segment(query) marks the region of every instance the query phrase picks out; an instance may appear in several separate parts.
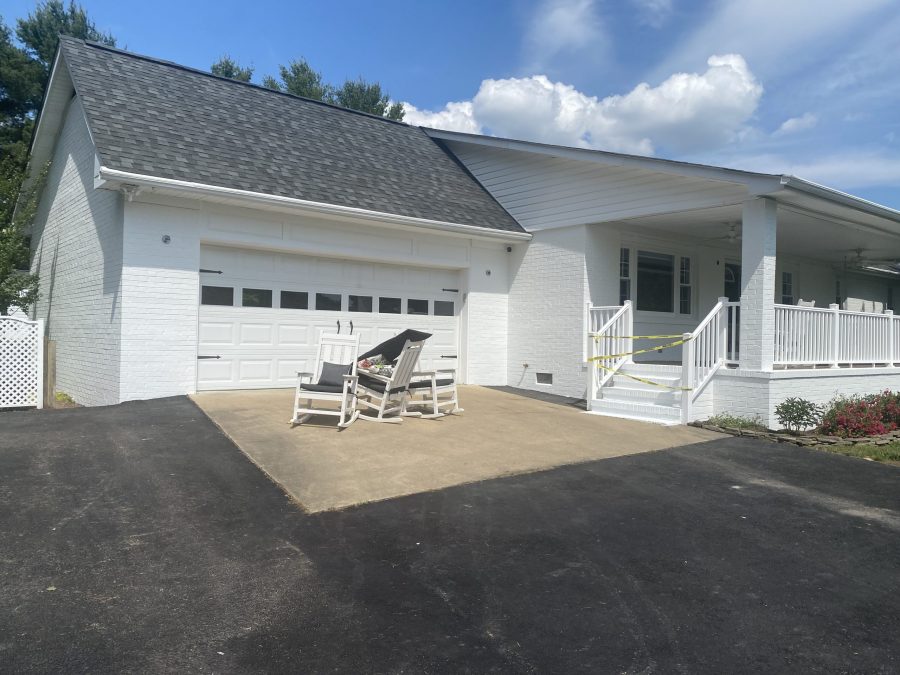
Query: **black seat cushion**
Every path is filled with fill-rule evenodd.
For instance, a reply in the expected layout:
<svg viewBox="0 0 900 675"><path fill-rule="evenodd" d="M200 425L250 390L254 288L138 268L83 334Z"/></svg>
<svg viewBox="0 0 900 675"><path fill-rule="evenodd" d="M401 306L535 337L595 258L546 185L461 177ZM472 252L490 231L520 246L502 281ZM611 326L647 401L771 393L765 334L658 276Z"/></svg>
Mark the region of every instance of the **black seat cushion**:
<svg viewBox="0 0 900 675"><path fill-rule="evenodd" d="M305 383L300 386L300 390L304 391L324 393L341 393L343 390L343 385L320 384L312 383Z"/></svg>
<svg viewBox="0 0 900 675"><path fill-rule="evenodd" d="M343 383L343 375L349 375L353 364L338 364L327 362L323 362L317 385L326 386L337 386L342 387Z"/></svg>
<svg viewBox="0 0 900 675"><path fill-rule="evenodd" d="M384 395L386 389L387 383L378 380L361 373L359 376L358 386L375 391ZM402 391L406 388L403 387L393 387L390 391L390 393L394 393Z"/></svg>
<svg viewBox="0 0 900 675"><path fill-rule="evenodd" d="M430 387L432 383L430 379L428 380L423 380L411 382L408 388L413 389L426 388ZM449 386L453 384L453 379L436 379L436 386L439 387Z"/></svg>

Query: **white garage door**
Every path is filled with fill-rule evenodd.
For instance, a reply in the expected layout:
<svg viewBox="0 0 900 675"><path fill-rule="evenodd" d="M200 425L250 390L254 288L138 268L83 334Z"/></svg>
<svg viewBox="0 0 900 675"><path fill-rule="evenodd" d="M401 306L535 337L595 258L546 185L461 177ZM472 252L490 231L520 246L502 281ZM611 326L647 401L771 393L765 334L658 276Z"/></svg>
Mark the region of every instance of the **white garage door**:
<svg viewBox="0 0 900 675"><path fill-rule="evenodd" d="M313 370L318 337L323 331L360 334L362 352L408 327L432 333L421 356L421 368L458 367L458 342L459 272L205 246L201 252L201 304L199 312L198 390L244 389L294 386L297 371Z"/></svg>

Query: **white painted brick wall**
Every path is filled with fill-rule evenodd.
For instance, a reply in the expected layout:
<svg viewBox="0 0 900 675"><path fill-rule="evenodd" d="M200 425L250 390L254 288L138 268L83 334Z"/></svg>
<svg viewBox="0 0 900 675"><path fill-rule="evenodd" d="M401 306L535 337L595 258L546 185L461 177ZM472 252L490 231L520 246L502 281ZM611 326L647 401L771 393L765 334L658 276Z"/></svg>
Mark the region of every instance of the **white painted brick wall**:
<svg viewBox="0 0 900 675"><path fill-rule="evenodd" d="M586 389L586 376L583 362L585 305L588 298L587 274L585 261L586 231L584 225L536 232L530 244L517 246L513 253L509 302L509 353L508 384L515 387L579 398L584 398ZM536 384L537 372L552 373L553 386Z"/></svg>
<svg viewBox="0 0 900 675"><path fill-rule="evenodd" d="M121 400L143 399L192 393L196 385L199 274L200 262L200 214L197 210L126 202L124 216L124 253L122 281ZM168 244L163 243L163 235L171 237Z"/></svg>
<svg viewBox="0 0 900 675"><path fill-rule="evenodd" d="M500 386L507 385L509 261L510 254L506 253L506 245L495 245L485 248L473 245L470 267L467 271L467 290L465 327L462 332L466 348L466 382L473 384Z"/></svg>
<svg viewBox="0 0 900 675"><path fill-rule="evenodd" d="M900 390L900 371L881 368L869 369L855 369L851 375L846 369L808 371L802 374L777 372L767 374L719 370L709 388L714 388L714 402L711 410L699 407L694 409L694 419L704 419L714 414L727 414L749 418L758 417L771 428L778 428L778 423L774 408L788 397L797 396L821 405L825 404L838 395L872 394L887 389Z"/></svg>
<svg viewBox="0 0 900 675"><path fill-rule="evenodd" d="M95 151L87 129L81 104L76 98L70 105L56 147L47 183L44 189L34 229L32 271L40 275L41 297L34 310L36 316L46 320L47 336L57 342L56 387L84 405L104 405L118 402L121 304L122 222L120 199L117 193L93 188Z"/></svg>
<svg viewBox="0 0 900 675"><path fill-rule="evenodd" d="M776 258L776 206L773 200L765 198L755 198L744 203L742 229L742 304L740 320L741 350L742 366L752 370L771 371L774 352L775 314L772 300L775 296Z"/></svg>

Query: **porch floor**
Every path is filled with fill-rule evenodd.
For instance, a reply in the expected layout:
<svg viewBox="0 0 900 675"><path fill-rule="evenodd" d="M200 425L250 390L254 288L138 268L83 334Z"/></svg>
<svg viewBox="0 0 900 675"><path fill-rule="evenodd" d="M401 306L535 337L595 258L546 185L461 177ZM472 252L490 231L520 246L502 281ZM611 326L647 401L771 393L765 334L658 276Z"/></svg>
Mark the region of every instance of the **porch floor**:
<svg viewBox="0 0 900 675"><path fill-rule="evenodd" d="M322 425L289 426L293 390L206 392L194 395L192 400L262 469L309 512L329 510L503 476L544 470L563 465L675 447L717 438L718 434L690 427L665 427L638 422L590 415L573 407L485 387L465 386L459 388L463 415L430 420L410 418L398 426L360 421L338 433L333 418L321 417Z"/></svg>

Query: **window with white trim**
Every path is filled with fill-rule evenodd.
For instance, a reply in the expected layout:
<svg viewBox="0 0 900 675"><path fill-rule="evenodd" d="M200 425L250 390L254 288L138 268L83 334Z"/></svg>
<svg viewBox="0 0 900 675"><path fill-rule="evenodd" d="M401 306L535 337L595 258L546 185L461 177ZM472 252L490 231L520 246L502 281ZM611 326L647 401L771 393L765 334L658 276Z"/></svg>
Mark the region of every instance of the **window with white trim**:
<svg viewBox="0 0 900 675"><path fill-rule="evenodd" d="M619 301L619 305L624 305L624 302L631 299L630 259L630 249L623 246L620 250Z"/></svg>
<svg viewBox="0 0 900 675"><path fill-rule="evenodd" d="M790 272L782 272L781 289L781 304L790 305L794 305L794 291L793 274Z"/></svg>
<svg viewBox="0 0 900 675"><path fill-rule="evenodd" d="M636 309L640 311L674 313L675 291L675 255L639 250L637 254L637 267Z"/></svg>
<svg viewBox="0 0 900 675"><path fill-rule="evenodd" d="M682 256L680 260L679 285L679 313L689 315L692 313L692 292L691 269L691 261L689 257Z"/></svg>

